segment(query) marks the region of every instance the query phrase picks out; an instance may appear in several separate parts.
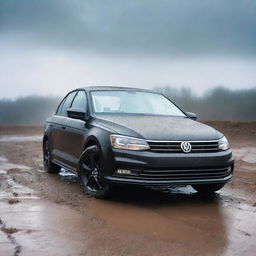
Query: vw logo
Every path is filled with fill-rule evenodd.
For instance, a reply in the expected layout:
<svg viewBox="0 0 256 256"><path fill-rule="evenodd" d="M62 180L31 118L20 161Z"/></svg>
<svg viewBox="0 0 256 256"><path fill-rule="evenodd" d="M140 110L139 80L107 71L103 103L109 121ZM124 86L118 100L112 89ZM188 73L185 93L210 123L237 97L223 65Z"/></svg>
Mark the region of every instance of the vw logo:
<svg viewBox="0 0 256 256"><path fill-rule="evenodd" d="M185 153L189 153L191 150L191 144L188 142L185 141L181 143L181 150Z"/></svg>

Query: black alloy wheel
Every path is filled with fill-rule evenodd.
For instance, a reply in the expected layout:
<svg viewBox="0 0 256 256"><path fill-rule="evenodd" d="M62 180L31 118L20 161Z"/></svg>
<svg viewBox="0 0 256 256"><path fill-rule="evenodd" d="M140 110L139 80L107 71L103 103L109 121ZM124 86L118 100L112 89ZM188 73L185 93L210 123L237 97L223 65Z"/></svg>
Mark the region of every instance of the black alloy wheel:
<svg viewBox="0 0 256 256"><path fill-rule="evenodd" d="M96 145L92 145L87 148L82 155L80 159L79 166L78 175L81 187L85 193L95 197L98 198L104 198L108 195L109 195L110 190L110 186L104 182L103 181L101 177L101 152L98 146Z"/></svg>

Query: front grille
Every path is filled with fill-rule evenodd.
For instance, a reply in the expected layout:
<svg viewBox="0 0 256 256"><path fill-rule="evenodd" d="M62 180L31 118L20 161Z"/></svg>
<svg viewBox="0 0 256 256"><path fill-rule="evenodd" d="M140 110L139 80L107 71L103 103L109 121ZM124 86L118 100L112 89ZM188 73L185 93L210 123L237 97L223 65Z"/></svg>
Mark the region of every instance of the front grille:
<svg viewBox="0 0 256 256"><path fill-rule="evenodd" d="M160 153L183 153L183 152L181 148L181 141L147 141L150 147L150 151ZM217 140L215 141L189 141L191 145L191 149L190 153L209 153L218 152L219 150L218 146L218 142Z"/></svg>
<svg viewBox="0 0 256 256"><path fill-rule="evenodd" d="M157 170L143 170L139 171L133 170L131 175L119 175L115 174L115 176L138 179L145 180L183 180L190 181L188 180L213 179L224 178L228 176L232 173L232 169L231 165L226 167L202 168L189 168L179 169Z"/></svg>

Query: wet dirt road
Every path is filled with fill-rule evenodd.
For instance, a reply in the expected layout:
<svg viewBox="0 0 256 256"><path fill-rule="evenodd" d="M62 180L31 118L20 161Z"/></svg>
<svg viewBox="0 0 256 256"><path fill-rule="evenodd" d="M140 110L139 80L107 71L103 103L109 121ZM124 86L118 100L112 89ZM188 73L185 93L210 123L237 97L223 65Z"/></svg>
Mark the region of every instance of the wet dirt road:
<svg viewBox="0 0 256 256"><path fill-rule="evenodd" d="M42 127L0 127L0 255L109 255L255 255L256 245L256 123L219 122L210 123L225 133L231 142L236 160L235 179L211 198L202 198L190 187L158 189L127 187L118 190L118 194L109 200L97 200L82 194L75 177L63 170L60 175L51 175L44 172L42 164L41 139Z"/></svg>

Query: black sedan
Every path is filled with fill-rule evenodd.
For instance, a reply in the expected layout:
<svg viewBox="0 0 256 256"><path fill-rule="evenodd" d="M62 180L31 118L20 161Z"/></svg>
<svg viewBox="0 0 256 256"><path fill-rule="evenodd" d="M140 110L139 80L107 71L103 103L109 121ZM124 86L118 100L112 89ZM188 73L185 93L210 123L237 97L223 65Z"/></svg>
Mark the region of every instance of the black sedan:
<svg viewBox="0 0 256 256"><path fill-rule="evenodd" d="M211 193L220 189L233 177L234 161L227 139L223 134L211 127L196 121L196 115L189 112L184 112L163 95L152 91L139 89L118 87L87 87L71 91L60 103L54 115L47 119L45 125L45 132L43 142L44 166L48 172L59 172L61 167L77 173L83 191L98 198L107 196L115 184L131 184L156 186L167 185L190 185L200 193Z"/></svg>

